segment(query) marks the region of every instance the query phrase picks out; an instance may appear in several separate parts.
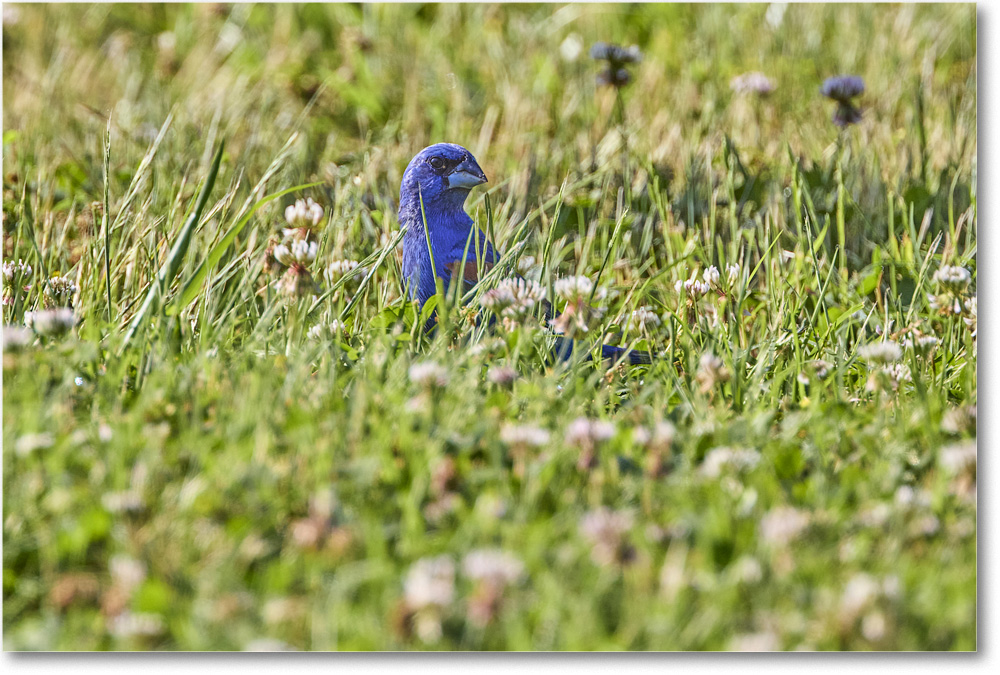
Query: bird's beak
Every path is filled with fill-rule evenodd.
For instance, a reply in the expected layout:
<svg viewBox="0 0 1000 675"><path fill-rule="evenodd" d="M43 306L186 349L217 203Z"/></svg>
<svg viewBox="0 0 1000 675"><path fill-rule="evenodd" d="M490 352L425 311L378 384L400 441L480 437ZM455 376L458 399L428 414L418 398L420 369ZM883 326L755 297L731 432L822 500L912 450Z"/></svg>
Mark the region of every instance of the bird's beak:
<svg viewBox="0 0 1000 675"><path fill-rule="evenodd" d="M456 167L452 173L448 175L448 182L449 188L470 189L478 185L488 182L486 176L482 170L474 160L469 159Z"/></svg>

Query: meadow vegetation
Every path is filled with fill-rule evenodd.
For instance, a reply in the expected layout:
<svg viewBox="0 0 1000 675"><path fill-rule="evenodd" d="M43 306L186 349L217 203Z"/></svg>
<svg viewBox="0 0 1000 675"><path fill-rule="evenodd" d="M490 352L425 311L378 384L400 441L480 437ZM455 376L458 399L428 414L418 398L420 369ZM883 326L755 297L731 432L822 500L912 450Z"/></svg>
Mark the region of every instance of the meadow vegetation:
<svg viewBox="0 0 1000 675"><path fill-rule="evenodd" d="M3 17L3 617L5 649L324 650L417 649L937 649L976 648L976 18L974 5L5 5ZM465 299L455 287L432 299L440 324L433 336L420 331L426 317L402 296L396 210L401 172L417 150L442 140L470 148L491 181L472 192L466 208L505 256L492 275ZM535 306L513 307L484 294L515 272L534 282L557 307L587 308L588 336L653 352L651 367L549 357L552 332ZM863 78L856 124L847 109L819 93L825 79L841 73ZM598 41L639 48L626 82L588 54ZM315 227L314 248L280 250L284 228ZM474 315L498 312L495 330Z"/></svg>

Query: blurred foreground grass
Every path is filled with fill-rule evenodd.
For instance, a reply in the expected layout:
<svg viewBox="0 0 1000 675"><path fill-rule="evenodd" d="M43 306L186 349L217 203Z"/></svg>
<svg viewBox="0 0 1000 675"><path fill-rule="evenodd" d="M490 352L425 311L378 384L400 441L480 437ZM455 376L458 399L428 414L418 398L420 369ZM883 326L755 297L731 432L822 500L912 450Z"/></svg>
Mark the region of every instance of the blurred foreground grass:
<svg viewBox="0 0 1000 675"><path fill-rule="evenodd" d="M3 315L4 649L974 649L976 645L976 29L974 5L828 6L5 5L3 134L4 311ZM601 330L658 354L652 368L546 362L546 333L532 320L492 336L449 298L438 298L444 326L432 340L400 293L398 259L391 253L366 283L343 273L359 261L366 272L397 231L395 209L401 172L416 150L443 139L467 145L491 179L467 204L519 270L549 288L557 278L584 274L607 291ZM289 298L265 269L265 251L284 223L284 206L309 195L326 209L315 263L316 295ZM172 314L156 311L126 349L122 338L173 244L223 139L221 168L175 281L161 292ZM639 45L643 55L616 109L616 91L596 86L588 49L596 40ZM824 78L841 72L864 77L863 121L840 132L830 121L834 105L817 93ZM314 182L256 210L186 302L181 288L263 195ZM23 330L31 312L71 303L78 325L63 338ZM777 85L767 98L733 92L731 78L758 69ZM700 298L683 280L712 279L711 265L721 274Z"/></svg>

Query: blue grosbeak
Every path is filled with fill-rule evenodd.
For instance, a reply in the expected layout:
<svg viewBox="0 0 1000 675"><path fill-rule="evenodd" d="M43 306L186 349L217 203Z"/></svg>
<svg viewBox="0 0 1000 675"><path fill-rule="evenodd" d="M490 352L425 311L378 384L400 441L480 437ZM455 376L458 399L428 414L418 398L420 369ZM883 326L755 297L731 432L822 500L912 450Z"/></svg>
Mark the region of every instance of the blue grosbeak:
<svg viewBox="0 0 1000 675"><path fill-rule="evenodd" d="M408 228L403 238L402 274L410 296L422 305L436 293L435 276L447 287L453 277L458 277L471 287L477 283L480 269L487 271L499 261L499 257L486 236L464 210L464 203L472 187L488 182L486 176L471 153L460 145L440 143L425 148L412 158L403 175L400 191L399 223ZM602 358L619 359L625 354L631 363L650 363L650 354L602 345ZM572 340L557 338L556 353L566 359L575 347ZM551 319L551 305L546 304L547 316Z"/></svg>

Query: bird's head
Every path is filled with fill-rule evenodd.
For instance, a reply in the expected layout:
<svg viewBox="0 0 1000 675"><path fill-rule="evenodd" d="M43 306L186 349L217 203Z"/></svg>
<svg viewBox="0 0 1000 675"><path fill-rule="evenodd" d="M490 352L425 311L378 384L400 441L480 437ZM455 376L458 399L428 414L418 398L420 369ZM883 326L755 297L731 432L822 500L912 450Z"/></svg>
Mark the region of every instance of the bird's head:
<svg viewBox="0 0 1000 675"><path fill-rule="evenodd" d="M487 182L486 176L471 153L460 145L448 143L439 143L425 148L412 158L404 173L401 188L401 202L422 197L426 209L430 203L439 208L461 208L469 192L473 187Z"/></svg>

